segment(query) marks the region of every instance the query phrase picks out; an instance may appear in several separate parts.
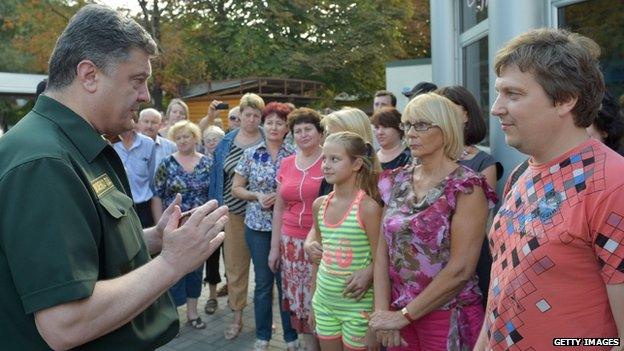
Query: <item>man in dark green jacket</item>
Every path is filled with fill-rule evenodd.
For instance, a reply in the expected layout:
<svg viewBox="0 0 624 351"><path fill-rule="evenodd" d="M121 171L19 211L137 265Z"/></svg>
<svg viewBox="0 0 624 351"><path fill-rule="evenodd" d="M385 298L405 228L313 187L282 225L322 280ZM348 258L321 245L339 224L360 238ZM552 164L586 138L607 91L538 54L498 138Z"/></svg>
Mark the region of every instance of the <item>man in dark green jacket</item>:
<svg viewBox="0 0 624 351"><path fill-rule="evenodd" d="M126 175L120 159L102 135L117 135L132 128L132 118L141 103L149 101L147 81L151 73L150 58L157 53L156 44L145 30L134 21L123 17L108 7L89 4L75 15L59 38L50 60L48 87L31 112L0 140L0 338L4 350L29 350L78 348L88 350L150 350L166 343L178 333L178 316L166 290L187 273L201 265L223 240L222 227L227 218L227 209L212 201L198 208L188 218L180 213L180 197L169 207L155 227L143 230L134 208ZM160 252L160 256L150 259L150 253Z"/></svg>

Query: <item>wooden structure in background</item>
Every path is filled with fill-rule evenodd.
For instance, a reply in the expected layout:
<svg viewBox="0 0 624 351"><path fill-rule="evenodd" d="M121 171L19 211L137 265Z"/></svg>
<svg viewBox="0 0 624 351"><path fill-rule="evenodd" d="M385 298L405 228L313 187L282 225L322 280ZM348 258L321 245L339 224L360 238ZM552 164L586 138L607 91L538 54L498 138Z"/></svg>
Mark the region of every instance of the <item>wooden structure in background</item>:
<svg viewBox="0 0 624 351"><path fill-rule="evenodd" d="M255 93L262 97L266 104L273 101L293 103L297 107L310 105L320 99L325 89L324 84L320 82L307 80L263 77L253 77L249 78L215 81L194 85L183 91L183 98L189 108L190 120L197 122L205 116L209 105L212 100L220 100L229 104L231 108L238 105L240 98L246 93ZM222 120L223 126L227 128L227 111L221 111L219 116Z"/></svg>

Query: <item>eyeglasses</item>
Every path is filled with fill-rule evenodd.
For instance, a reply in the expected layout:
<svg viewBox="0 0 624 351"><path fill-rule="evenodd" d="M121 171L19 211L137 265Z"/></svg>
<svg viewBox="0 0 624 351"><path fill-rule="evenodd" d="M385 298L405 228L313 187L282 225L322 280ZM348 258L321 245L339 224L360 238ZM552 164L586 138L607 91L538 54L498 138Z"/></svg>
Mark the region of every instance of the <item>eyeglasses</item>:
<svg viewBox="0 0 624 351"><path fill-rule="evenodd" d="M432 128L437 127L437 125L433 123L426 122L420 121L418 121L414 123L408 122L404 122L400 123L399 127L405 132L408 132L412 127L418 132L423 132L427 131Z"/></svg>
<svg viewBox="0 0 624 351"><path fill-rule="evenodd" d="M238 117L233 115L232 115L228 117L230 119L228 120L234 121L238 119Z"/></svg>

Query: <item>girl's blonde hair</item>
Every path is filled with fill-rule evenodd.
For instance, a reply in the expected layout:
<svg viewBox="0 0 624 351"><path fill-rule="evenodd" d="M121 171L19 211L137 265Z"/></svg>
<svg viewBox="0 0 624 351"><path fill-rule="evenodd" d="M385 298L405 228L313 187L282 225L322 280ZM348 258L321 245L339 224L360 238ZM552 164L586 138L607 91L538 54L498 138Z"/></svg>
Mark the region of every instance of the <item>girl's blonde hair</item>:
<svg viewBox="0 0 624 351"><path fill-rule="evenodd" d="M379 203L381 203L381 197L378 190L378 177L381 172L381 167L375 151L372 145L364 140L361 136L353 132L347 131L332 134L328 136L325 142L326 144L333 143L343 146L351 159L354 160L358 158L362 159L363 163L357 175L356 182L357 187L365 191L365 193Z"/></svg>
<svg viewBox="0 0 624 351"><path fill-rule="evenodd" d="M338 129L341 131L349 131L360 135L366 143L373 144L373 133L370 120L364 112L356 108L346 108L331 113L322 119L321 123L325 130L330 129Z"/></svg>
<svg viewBox="0 0 624 351"><path fill-rule="evenodd" d="M424 121L434 124L440 128L443 134L444 142L444 153L447 158L454 160L459 159L464 147L463 125L462 114L460 107L456 105L449 99L436 93L425 93L417 96L408 103L402 116L402 122Z"/></svg>

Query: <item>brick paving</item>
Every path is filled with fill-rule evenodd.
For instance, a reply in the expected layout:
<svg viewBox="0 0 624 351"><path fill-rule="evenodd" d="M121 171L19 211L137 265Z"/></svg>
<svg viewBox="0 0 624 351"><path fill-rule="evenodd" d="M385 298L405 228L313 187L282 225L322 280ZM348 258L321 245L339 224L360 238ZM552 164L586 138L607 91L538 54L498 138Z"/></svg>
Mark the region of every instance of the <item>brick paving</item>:
<svg viewBox="0 0 624 351"><path fill-rule="evenodd" d="M255 339L255 327L253 307L253 294L254 284L253 263L250 268L250 278L248 304L243 313L243 330L235 340L225 340L224 335L224 329L232 322L233 314L227 306L227 297L218 298L219 305L217 311L212 315L205 314L204 307L208 297L208 286L203 287L198 306L199 315L207 326L204 330L196 330L187 324L186 306L181 306L178 310L181 322L181 334L166 345L158 349L158 351L208 351L212 350L237 351L253 350ZM277 301L277 291L274 291L273 323L276 327L270 345L270 351L285 350ZM220 269L223 278L224 265L221 259Z"/></svg>

